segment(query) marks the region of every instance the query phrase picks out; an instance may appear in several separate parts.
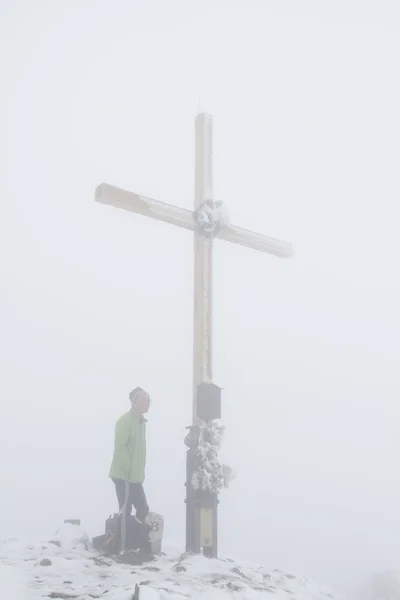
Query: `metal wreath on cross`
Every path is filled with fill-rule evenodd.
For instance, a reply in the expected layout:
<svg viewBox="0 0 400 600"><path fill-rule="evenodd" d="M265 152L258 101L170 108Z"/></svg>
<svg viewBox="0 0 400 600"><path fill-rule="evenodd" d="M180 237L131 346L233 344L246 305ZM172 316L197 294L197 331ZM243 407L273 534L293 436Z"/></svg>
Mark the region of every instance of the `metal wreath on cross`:
<svg viewBox="0 0 400 600"><path fill-rule="evenodd" d="M194 212L194 216L196 224L196 231L198 234L211 240L218 236L222 229L229 225L228 213L226 208L222 201L213 201L212 199L208 199Z"/></svg>

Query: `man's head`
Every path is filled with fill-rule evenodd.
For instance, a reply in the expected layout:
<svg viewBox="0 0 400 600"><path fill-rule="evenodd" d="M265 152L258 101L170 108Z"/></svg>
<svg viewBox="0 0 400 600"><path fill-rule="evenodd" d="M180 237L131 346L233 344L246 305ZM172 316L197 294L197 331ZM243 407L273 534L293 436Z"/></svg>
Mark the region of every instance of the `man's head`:
<svg viewBox="0 0 400 600"><path fill-rule="evenodd" d="M139 414L143 415L148 412L150 405L150 397L148 393L140 387L136 387L129 395L130 401L131 401L132 409Z"/></svg>

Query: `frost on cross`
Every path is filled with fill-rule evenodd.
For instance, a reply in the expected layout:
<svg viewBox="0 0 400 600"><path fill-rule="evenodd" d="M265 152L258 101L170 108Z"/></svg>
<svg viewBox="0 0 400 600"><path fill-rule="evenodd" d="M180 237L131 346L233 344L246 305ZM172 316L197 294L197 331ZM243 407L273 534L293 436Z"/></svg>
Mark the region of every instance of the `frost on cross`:
<svg viewBox="0 0 400 600"><path fill-rule="evenodd" d="M225 205L220 201L214 201L210 199L200 206L194 214L197 226L197 233L209 239L212 239L218 235L222 229L228 225L229 221L228 214Z"/></svg>
<svg viewBox="0 0 400 600"><path fill-rule="evenodd" d="M192 485L195 490L206 490L217 494L222 488L227 488L233 479L233 475L231 467L220 463L218 455L224 430L224 428L218 420L204 424L200 429L199 445L197 451L198 465L192 476Z"/></svg>

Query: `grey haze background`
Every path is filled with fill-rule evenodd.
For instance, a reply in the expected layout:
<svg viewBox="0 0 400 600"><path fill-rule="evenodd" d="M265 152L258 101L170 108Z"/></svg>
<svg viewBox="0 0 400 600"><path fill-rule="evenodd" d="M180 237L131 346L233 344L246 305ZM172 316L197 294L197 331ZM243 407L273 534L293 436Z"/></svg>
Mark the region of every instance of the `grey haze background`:
<svg viewBox="0 0 400 600"><path fill-rule="evenodd" d="M112 449L114 421L127 407L127 393L140 384L154 397L149 430L148 494L152 507L166 516L166 539L182 544L184 533L184 427L190 423L192 328L192 238L188 232L94 204L94 187L102 180L189 208L193 201L194 116L200 108L213 114L215 137L215 195L228 204L232 222L294 242L297 257L288 262L220 242L215 249L215 381L224 387L225 457L237 469L237 481L221 498L220 543L222 552L312 577L340 589L349 589L372 571L400 565L399 404L399 268L400 10L397 1L204 1L1 1L1 299L0 536L46 536L66 517L79 517L92 534L102 529L104 517L115 508L114 492L107 478Z"/></svg>

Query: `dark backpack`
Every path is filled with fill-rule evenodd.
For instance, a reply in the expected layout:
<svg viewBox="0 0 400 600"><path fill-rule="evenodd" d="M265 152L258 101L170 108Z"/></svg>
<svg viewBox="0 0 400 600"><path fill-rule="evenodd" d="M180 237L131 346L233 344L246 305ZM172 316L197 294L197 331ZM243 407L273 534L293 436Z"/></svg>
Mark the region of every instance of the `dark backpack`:
<svg viewBox="0 0 400 600"><path fill-rule="evenodd" d="M123 519L122 514L115 514L114 516L110 516L106 521L105 528L105 538L103 546L103 551L109 555L116 555L125 550L136 550L142 547L143 541L143 526L135 517L130 515L126 517L126 525L125 548L122 548L122 533Z"/></svg>

